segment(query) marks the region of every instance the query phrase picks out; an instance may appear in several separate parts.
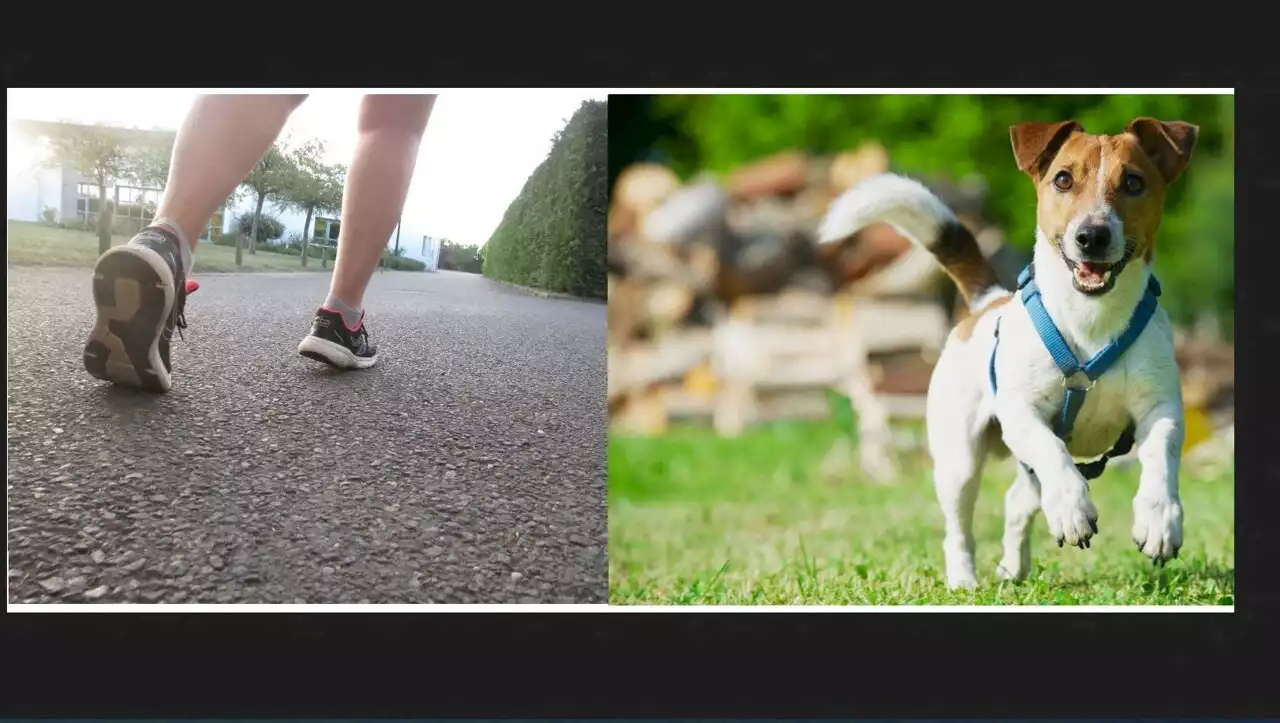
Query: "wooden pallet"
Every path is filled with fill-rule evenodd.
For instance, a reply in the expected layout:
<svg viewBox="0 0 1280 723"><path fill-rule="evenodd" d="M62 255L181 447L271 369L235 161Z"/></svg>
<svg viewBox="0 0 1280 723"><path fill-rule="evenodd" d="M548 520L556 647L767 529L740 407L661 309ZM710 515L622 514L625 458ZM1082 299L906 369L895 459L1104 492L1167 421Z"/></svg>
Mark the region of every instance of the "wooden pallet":
<svg viewBox="0 0 1280 723"><path fill-rule="evenodd" d="M720 434L734 435L753 424L784 419L822 419L830 414L829 390L845 390L860 364L872 363L871 374L892 417L916 417L923 414L923 395L929 371L949 328L945 310L933 301L890 301L857 298L849 294L826 295L799 293L741 299L714 329L674 331L655 341L614 346L609 353L609 391L612 426L636 434L661 434L673 420L709 421Z"/></svg>

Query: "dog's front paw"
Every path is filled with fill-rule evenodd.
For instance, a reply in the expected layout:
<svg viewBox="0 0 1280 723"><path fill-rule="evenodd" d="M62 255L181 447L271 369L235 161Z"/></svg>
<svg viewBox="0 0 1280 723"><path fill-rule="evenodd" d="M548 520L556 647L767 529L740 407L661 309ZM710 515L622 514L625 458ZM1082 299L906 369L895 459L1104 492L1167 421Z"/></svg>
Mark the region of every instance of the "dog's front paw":
<svg viewBox="0 0 1280 723"><path fill-rule="evenodd" d="M1050 533L1061 548L1064 543L1084 549L1089 547L1091 537L1097 533L1098 514L1089 496L1087 488L1082 478L1070 479L1050 487L1043 486L1041 504Z"/></svg>
<svg viewBox="0 0 1280 723"><path fill-rule="evenodd" d="M975 572L971 566L959 565L953 566L948 564L947 575L947 585L950 590L957 591L974 590L978 585Z"/></svg>
<svg viewBox="0 0 1280 723"><path fill-rule="evenodd" d="M1014 554L1006 553L999 562L996 569L996 576L1003 580L1018 582L1025 580L1031 568L1031 563L1029 551L1025 555L1020 551Z"/></svg>
<svg viewBox="0 0 1280 723"><path fill-rule="evenodd" d="M1162 566L1169 560L1177 557L1182 543L1182 533L1183 511L1179 499L1165 495L1154 497L1146 497L1139 495L1133 500L1134 522L1132 537L1139 551L1150 558L1154 564Z"/></svg>

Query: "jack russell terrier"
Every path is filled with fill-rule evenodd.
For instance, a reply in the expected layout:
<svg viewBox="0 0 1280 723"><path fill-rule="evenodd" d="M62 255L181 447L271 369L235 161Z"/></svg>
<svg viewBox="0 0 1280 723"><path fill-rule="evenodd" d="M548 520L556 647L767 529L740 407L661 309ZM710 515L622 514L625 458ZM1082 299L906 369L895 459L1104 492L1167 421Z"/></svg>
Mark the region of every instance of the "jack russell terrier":
<svg viewBox="0 0 1280 723"><path fill-rule="evenodd" d="M1009 129L1016 163L1035 183L1038 200L1035 252L1014 293L1001 287L974 239L945 204L916 181L888 173L866 180L833 201L819 231L820 243L839 243L870 224L887 223L932 254L958 286L972 313L951 331L932 376L927 401L927 435L937 496L945 517L944 552L948 587L969 588L976 586L972 521L985 455L1014 456L1021 464L1006 497L1003 557L995 572L1003 579L1023 580L1031 566L1028 528L1038 509L1044 512L1049 531L1058 543L1088 548L1099 518L1086 482L1100 475L1109 458L1129 453L1136 441L1142 476L1133 503L1132 540L1158 566L1179 555L1183 516L1177 479L1185 424L1171 322L1157 301L1160 290L1150 268L1167 189L1186 168L1199 131L1195 125L1143 117L1133 120L1122 135L1091 135L1078 122L1024 123Z"/></svg>

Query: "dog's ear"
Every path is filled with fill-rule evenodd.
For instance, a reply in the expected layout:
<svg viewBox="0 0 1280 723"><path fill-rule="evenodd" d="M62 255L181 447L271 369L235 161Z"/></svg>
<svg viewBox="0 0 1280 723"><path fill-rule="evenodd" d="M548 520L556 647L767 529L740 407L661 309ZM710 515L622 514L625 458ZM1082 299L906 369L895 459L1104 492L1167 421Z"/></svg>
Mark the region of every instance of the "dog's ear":
<svg viewBox="0 0 1280 723"><path fill-rule="evenodd" d="M1164 122L1148 117L1140 117L1133 120L1125 130L1136 137L1141 148L1151 158L1167 184L1171 183L1180 176L1188 164L1198 136L1198 126L1180 121Z"/></svg>
<svg viewBox="0 0 1280 723"><path fill-rule="evenodd" d="M1084 128L1074 120L1053 123L1037 122L1026 122L1010 127L1010 134L1014 153L1018 168L1037 180L1042 176L1046 168L1069 137L1076 132L1083 132Z"/></svg>

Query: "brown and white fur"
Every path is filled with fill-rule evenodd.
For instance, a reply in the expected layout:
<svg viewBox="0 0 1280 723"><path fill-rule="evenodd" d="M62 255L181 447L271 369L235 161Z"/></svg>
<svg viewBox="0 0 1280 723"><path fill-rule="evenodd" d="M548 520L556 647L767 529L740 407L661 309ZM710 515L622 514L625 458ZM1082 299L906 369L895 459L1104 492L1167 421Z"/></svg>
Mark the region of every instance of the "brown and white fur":
<svg viewBox="0 0 1280 723"><path fill-rule="evenodd" d="M1170 318L1159 308L1142 334L1088 393L1068 445L1055 435L1049 423L1064 401L1064 379L1038 336L1019 296L1001 287L974 240L941 201L917 182L889 173L866 180L833 202L820 230L821 242L836 242L873 223L885 222L933 253L958 286L973 314L952 330L932 376L927 403L928 446L933 460L936 492L945 517L944 553L949 587L975 587L973 513L986 454L1009 452L1036 472L1029 474L1021 466L1005 498L1006 518L999 578L1024 579L1031 565L1028 528L1038 509L1044 512L1050 534L1060 543L1086 548L1097 530L1098 514L1075 462L1106 454L1132 419L1136 424L1136 448L1142 476L1133 503L1132 538L1141 552L1160 565L1176 556L1182 544L1183 515L1177 482L1185 422ZM1033 179L1038 199L1034 268L1044 305L1078 359L1087 360L1124 331L1147 285L1167 187L1181 175L1189 160L1198 132L1194 125L1138 117L1119 135L1090 135L1077 122L1019 124L1010 130L1017 165ZM988 372L998 318L1000 343L996 364L999 392L993 395Z"/></svg>

